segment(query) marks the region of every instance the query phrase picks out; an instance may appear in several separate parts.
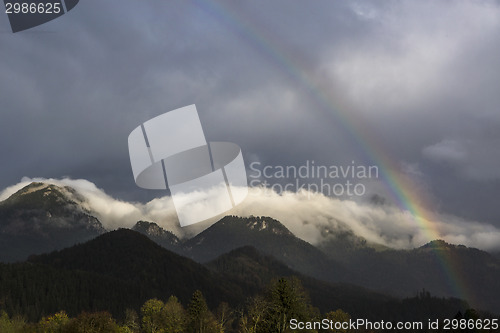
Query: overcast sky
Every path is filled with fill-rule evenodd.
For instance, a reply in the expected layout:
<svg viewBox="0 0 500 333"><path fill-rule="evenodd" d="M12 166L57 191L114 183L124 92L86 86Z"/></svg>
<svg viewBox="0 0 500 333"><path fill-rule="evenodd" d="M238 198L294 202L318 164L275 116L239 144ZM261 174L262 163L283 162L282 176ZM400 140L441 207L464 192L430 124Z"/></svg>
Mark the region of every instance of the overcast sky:
<svg viewBox="0 0 500 333"><path fill-rule="evenodd" d="M83 0L71 12L51 22L24 32L11 34L6 14L0 15L0 149L1 162L0 189L15 184L25 177L87 179L115 198L145 202L164 193L139 189L134 183L128 153L127 138L131 131L146 120L170 110L196 103L207 140L236 142L242 149L246 164L257 161L264 165L303 165L307 160L326 165L376 165L383 169L382 161L390 161L388 173L408 177L434 210L461 219L500 226L499 196L500 192L500 4L495 1L184 1ZM367 196L377 193L390 204L398 205L389 188L389 180L382 175L378 180L366 181Z"/></svg>

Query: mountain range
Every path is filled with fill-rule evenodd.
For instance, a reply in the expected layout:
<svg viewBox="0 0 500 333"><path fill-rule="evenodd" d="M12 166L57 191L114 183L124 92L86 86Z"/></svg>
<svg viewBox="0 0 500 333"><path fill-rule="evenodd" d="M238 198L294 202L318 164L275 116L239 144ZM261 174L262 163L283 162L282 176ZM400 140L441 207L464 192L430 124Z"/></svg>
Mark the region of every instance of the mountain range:
<svg viewBox="0 0 500 333"><path fill-rule="evenodd" d="M32 321L64 309L71 317L83 311L109 311L114 317L122 319L127 309L139 310L146 300L153 298L166 299L171 295L177 296L182 303L186 305L195 290L200 290L206 298L210 309L224 301L234 308L240 307L250 298L263 291L268 284L277 277L295 277L300 279L312 302L323 313L340 308L355 316L375 320L379 318L392 318L396 320L408 320L434 318L451 318L459 311L464 312L468 307L466 302L456 299L443 299L427 296L402 300L345 283L329 283L306 276L289 268L270 256L264 255L252 247L238 248L204 265L165 249L139 233L128 229L120 229L105 234L85 243L47 254L31 256L27 262L0 265L0 307L10 313L22 314Z"/></svg>
<svg viewBox="0 0 500 333"><path fill-rule="evenodd" d="M85 199L72 188L40 183L32 183L14 194L0 204L0 262L24 261L31 255L28 267L26 262L13 265L2 265L5 282L18 269L27 274L33 273L33 265L51 276L61 271L91 285L102 279L109 291L118 293L123 288L130 290L130 299L117 298L136 306L145 298L154 295L167 297L174 292L181 300L186 300L194 288L202 290L213 305L221 300L234 304L263 288L275 276L299 276L308 290L315 305L326 312L340 306L356 314L375 315L374 307L388 312L390 302L416 295L424 288L436 296L467 299L474 307L500 314L500 260L486 252L437 240L413 250L395 250L369 244L355 234L344 234L318 246L314 246L297 237L278 221L269 217L244 217L227 216L191 239L183 240L153 222L139 221L132 229L107 232L85 204ZM114 304L115 312L121 312L120 305Z"/></svg>

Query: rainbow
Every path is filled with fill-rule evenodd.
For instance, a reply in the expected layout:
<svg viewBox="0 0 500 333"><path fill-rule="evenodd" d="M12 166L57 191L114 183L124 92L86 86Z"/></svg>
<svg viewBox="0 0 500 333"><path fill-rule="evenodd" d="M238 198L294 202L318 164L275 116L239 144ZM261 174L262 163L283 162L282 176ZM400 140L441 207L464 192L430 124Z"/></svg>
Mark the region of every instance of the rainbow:
<svg viewBox="0 0 500 333"><path fill-rule="evenodd" d="M402 211L409 213L416 226L420 229L429 241L441 239L441 233L437 226L436 219L431 210L423 208L428 204L425 197L411 179L404 177L398 171L400 167L390 156L378 142L378 138L370 132L368 128L362 128L360 124L350 117L348 107L342 104L340 100L335 100L310 80L305 73L300 70L300 59L294 59L294 55L279 48L281 41L257 24L247 19L228 5L223 6L212 0L200 0L195 2L199 8L222 24L226 26L240 38L267 57L307 91L319 105L318 112L326 112L325 116L341 124L351 138L360 148L364 157L379 167L380 174L389 192ZM439 261L453 294L472 303L477 304L465 281L459 273L459 263L455 262L447 250L436 250L435 254Z"/></svg>

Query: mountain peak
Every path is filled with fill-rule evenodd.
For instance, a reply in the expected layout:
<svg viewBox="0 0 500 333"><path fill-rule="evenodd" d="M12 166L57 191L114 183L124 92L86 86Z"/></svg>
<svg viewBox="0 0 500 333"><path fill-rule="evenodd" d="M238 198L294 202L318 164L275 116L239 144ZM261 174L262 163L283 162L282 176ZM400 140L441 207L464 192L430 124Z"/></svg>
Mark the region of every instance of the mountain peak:
<svg viewBox="0 0 500 333"><path fill-rule="evenodd" d="M111 257L118 256L126 257L131 255L135 255L146 258L153 257L156 252L163 252L162 248L142 234L129 229L120 228L116 230L105 233L97 237L82 244L78 244L52 253L32 257L30 261L42 261L48 258L58 258L69 253L75 258L64 264L69 266L76 265L83 262L93 261L101 250L106 249L98 255L102 257L106 256ZM131 247L130 244L135 244L135 247ZM65 260L59 260L60 264Z"/></svg>
<svg viewBox="0 0 500 333"><path fill-rule="evenodd" d="M269 217L258 217L252 216L248 217L226 216L218 222L184 243L187 255L199 262L208 262L223 254L235 249L250 246L254 247L261 253L274 256L278 260L282 261L291 268L309 274L317 274L321 277L343 274L340 267L327 258L321 251L305 241L296 237L282 224L278 221Z"/></svg>
<svg viewBox="0 0 500 333"><path fill-rule="evenodd" d="M51 184L40 182L33 182L28 185L24 187L16 193L20 194L18 195L23 195L48 188L50 186L54 186Z"/></svg>
<svg viewBox="0 0 500 333"><path fill-rule="evenodd" d="M450 244L441 239L436 239L438 240L433 240L426 244L420 247L420 249L435 249L433 250L440 249L442 250L447 249L454 249L458 247L464 247L465 249L465 246L461 245L456 245Z"/></svg>
<svg viewBox="0 0 500 333"><path fill-rule="evenodd" d="M165 230L155 223L154 222L142 221L138 221L132 228L132 230L148 234L146 235L155 236L162 236L167 233L171 233L170 232Z"/></svg>
<svg viewBox="0 0 500 333"><path fill-rule="evenodd" d="M247 218L235 216L226 216L216 223L212 227L216 228L224 226L224 227L233 226L245 227L245 228L255 232L266 232L271 233L277 235L281 235L294 236L283 224L276 220L270 217L262 216L251 216Z"/></svg>
<svg viewBox="0 0 500 333"><path fill-rule="evenodd" d="M138 221L131 229L144 235L165 248L178 253L181 249L180 248L180 240L176 235L171 232L164 229L157 224L153 222L143 221Z"/></svg>
<svg viewBox="0 0 500 333"><path fill-rule="evenodd" d="M83 196L74 189L70 187L38 182L33 182L18 191L0 203L0 260L11 261L22 259L31 254L46 252L72 245L76 243L88 240L106 232L99 220L91 214L84 204L85 200Z"/></svg>
<svg viewBox="0 0 500 333"><path fill-rule="evenodd" d="M16 206L21 205L25 208L35 209L40 208L49 209L53 206L70 205L81 206L81 204L85 202L85 198L74 189L68 186L59 186L54 184L39 182L32 182L12 195L2 203L5 206Z"/></svg>

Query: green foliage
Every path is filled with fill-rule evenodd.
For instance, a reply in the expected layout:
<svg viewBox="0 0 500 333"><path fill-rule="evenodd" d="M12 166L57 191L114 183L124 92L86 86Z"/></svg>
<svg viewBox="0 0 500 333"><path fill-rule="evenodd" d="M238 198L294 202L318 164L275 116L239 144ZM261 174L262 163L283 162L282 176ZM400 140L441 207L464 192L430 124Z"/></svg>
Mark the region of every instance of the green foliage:
<svg viewBox="0 0 500 333"><path fill-rule="evenodd" d="M74 271L54 268L46 265L28 263L0 264L0 296L2 308L9 314L21 314L31 321L38 321L44 316L55 313L63 308L69 316L75 316L83 311L92 312L106 310L117 316L123 315L126 307L139 308L146 298L142 298L136 285L116 278L78 270Z"/></svg>
<svg viewBox="0 0 500 333"><path fill-rule="evenodd" d="M136 333L140 332L140 325L139 318L136 311L131 309L126 309L125 316L124 324L121 328L122 333Z"/></svg>
<svg viewBox="0 0 500 333"><path fill-rule="evenodd" d="M314 309L311 305L307 295L300 282L297 278L291 278L289 279L281 278L272 283L267 293L267 300L269 304L268 311L266 315L266 327L269 332L275 332L279 333L287 331L290 319L294 318L300 321L308 321L318 316Z"/></svg>
<svg viewBox="0 0 500 333"><path fill-rule="evenodd" d="M250 299L247 305L247 311L241 316L240 323L240 330L244 333L268 333L275 332L280 333L289 331L289 323L291 319L296 319L300 321L309 321L313 320L319 316L319 311L311 306L308 295L301 284L299 279L292 277L290 278L281 278L273 281L268 288L264 296L257 296Z"/></svg>
<svg viewBox="0 0 500 333"><path fill-rule="evenodd" d="M173 333L180 333L185 331L186 325L186 311L175 296L170 296L163 309L162 310L162 315L164 319L164 327L166 328L166 332Z"/></svg>
<svg viewBox="0 0 500 333"><path fill-rule="evenodd" d="M205 298L200 290L196 290L194 293L188 306L188 326L189 332L198 333L206 333L217 332L217 324L214 315L210 311L207 306Z"/></svg>
<svg viewBox="0 0 500 333"><path fill-rule="evenodd" d="M171 296L166 303L164 303L157 299L148 300L141 309L142 319L142 327L144 332L149 333L177 333L184 332L186 323L186 314L184 309L175 296Z"/></svg>
<svg viewBox="0 0 500 333"><path fill-rule="evenodd" d="M11 319L9 317L6 312L2 311L1 313L0 311L0 332L5 333L20 333L25 332L26 324L25 320L19 317L15 317Z"/></svg>
<svg viewBox="0 0 500 333"><path fill-rule="evenodd" d="M115 320L110 314L106 312L102 312L90 313L82 312L78 317L73 319L65 326L64 333L121 333L120 328L117 324Z"/></svg>
<svg viewBox="0 0 500 333"><path fill-rule="evenodd" d="M279 278L270 283L264 293L249 298L246 304L236 311L226 303L220 303L213 314L208 306L202 292L198 290L193 293L186 311L176 296L170 296L166 302L155 298L147 300L141 307L140 317L134 310L129 309L125 310L125 318L119 326L109 312L83 312L74 318L70 318L65 311L59 311L52 315L44 317L37 323L28 323L18 315L10 318L5 311L0 311L0 333L233 333L278 333L291 332L289 325L291 319L304 322L318 321L325 318L335 323L350 321L350 314L340 309L328 312L323 317L310 303L308 295L297 278ZM445 306L447 301L443 299L437 299L424 291L416 297L392 304L393 315L397 308L410 309L417 318L423 318L420 309L430 307L434 311ZM469 308L463 312L459 312L454 318L479 319L496 317L491 314L486 314ZM322 330L319 332L329 332L346 333L351 331L343 329L326 331ZM318 331L305 329L301 331L312 333ZM236 322L235 313L240 313Z"/></svg>
<svg viewBox="0 0 500 333"><path fill-rule="evenodd" d="M326 313L325 318L326 318L330 320L334 323L338 323L337 322L341 323L345 322L349 322L351 316L347 313L340 309ZM346 333L351 331L348 329L337 329L333 329L328 331L329 332L342 333Z"/></svg>
<svg viewBox="0 0 500 333"><path fill-rule="evenodd" d="M234 312L226 302L222 302L218 307L216 310L215 317L216 315L216 320L217 332L222 333L229 331L230 331L233 322L235 318L234 317Z"/></svg>
<svg viewBox="0 0 500 333"><path fill-rule="evenodd" d="M48 333L62 333L70 321L68 316L65 311L60 311L51 316L45 317L41 319L38 325L39 332Z"/></svg>
<svg viewBox="0 0 500 333"><path fill-rule="evenodd" d="M164 306L163 302L157 299L151 299L146 302L141 309L142 319L142 324L143 330L147 333L161 333L165 332L162 327L162 323L161 312Z"/></svg>
<svg viewBox="0 0 500 333"><path fill-rule="evenodd" d="M256 333L263 323L265 316L269 310L269 304L265 298L261 295L257 295L257 296L250 298L247 305L247 313L242 315L240 322L240 329L242 333Z"/></svg>

